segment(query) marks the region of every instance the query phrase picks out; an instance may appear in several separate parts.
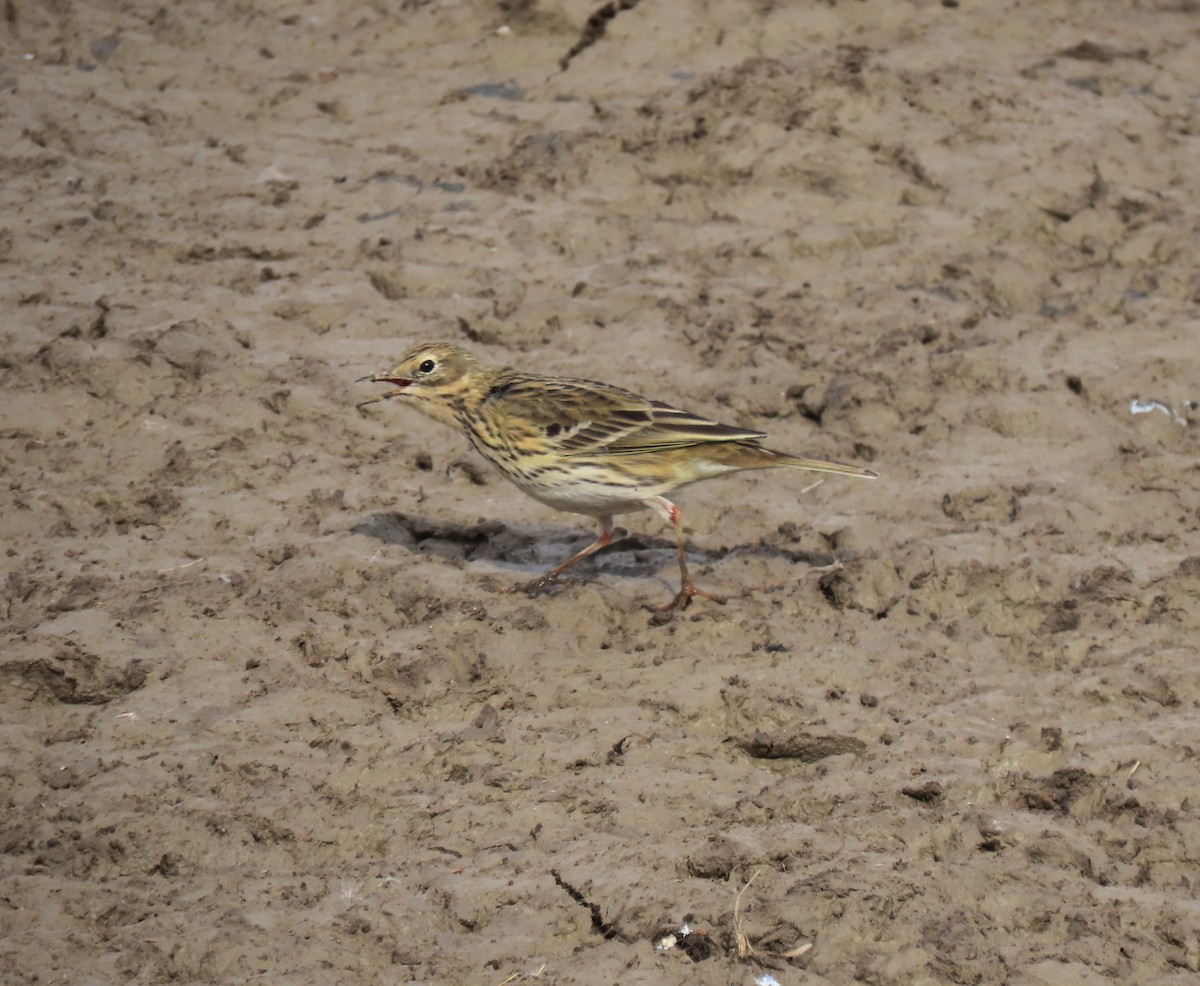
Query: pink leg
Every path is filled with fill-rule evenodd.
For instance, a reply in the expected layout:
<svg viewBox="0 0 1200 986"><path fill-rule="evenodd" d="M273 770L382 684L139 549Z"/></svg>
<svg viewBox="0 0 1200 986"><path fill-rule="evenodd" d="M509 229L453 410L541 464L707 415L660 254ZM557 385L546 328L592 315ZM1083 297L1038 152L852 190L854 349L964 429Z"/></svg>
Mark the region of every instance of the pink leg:
<svg viewBox="0 0 1200 986"><path fill-rule="evenodd" d="M685 610L694 596L701 596L722 604L726 601L722 597L697 589L691 579L686 560L685 538L681 520L681 510L677 505L662 497L654 497L645 502L666 521L672 524L676 536L681 579L681 587L679 592L671 602L658 607L649 607L656 612L664 612L674 609Z"/></svg>
<svg viewBox="0 0 1200 986"><path fill-rule="evenodd" d="M579 562L612 543L614 537L613 516L601 516L600 521L600 531L595 541L547 573L529 582L515 585L503 591L510 592L524 592L531 595L538 594L557 582L560 575Z"/></svg>

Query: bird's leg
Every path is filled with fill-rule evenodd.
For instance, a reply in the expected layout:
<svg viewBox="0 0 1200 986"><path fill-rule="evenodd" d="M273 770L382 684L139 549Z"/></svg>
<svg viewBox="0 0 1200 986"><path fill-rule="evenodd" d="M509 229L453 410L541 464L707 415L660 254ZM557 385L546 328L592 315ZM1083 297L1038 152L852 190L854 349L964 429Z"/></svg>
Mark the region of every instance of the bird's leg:
<svg viewBox="0 0 1200 986"><path fill-rule="evenodd" d="M662 612L686 609L693 597L698 596L712 600L721 604L726 603L723 597L697 589L691 579L686 560L685 536L681 520L681 510L677 505L662 497L654 497L644 501L665 520L672 524L676 536L681 579L681 586L679 592L671 602L658 607L648 607L654 612Z"/></svg>
<svg viewBox="0 0 1200 986"><path fill-rule="evenodd" d="M614 536L613 517L609 515L600 517L600 531L595 541L581 550L553 569L532 581L515 585L503 591L508 592L524 592L530 595L537 595L556 583L561 574L582 560L592 555L612 543Z"/></svg>

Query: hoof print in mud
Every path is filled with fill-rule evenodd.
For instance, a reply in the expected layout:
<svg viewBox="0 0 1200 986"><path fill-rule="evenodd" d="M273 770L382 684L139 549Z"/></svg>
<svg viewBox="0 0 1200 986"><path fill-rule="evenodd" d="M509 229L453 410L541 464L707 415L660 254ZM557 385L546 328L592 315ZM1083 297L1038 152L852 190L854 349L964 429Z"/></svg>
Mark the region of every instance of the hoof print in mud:
<svg viewBox="0 0 1200 986"><path fill-rule="evenodd" d="M875 561L869 564L857 560L841 564L821 574L818 583L821 594L836 611L855 611L869 614L883 620L902 597L904 587L897 573L892 569Z"/></svg>
<svg viewBox="0 0 1200 986"><path fill-rule="evenodd" d="M803 732L779 732L775 733L757 733L752 736L735 739L738 747L754 759L777 760L797 760L804 763L813 763L829 757L848 753L857 754L864 752L867 744L852 736L825 735Z"/></svg>
<svg viewBox="0 0 1200 986"><path fill-rule="evenodd" d="M78 650L62 652L56 659L38 659L8 662L0 666L0 680L15 690L27 692L31 699L44 699L70 705L102 705L142 688L147 680L148 671L140 660L132 659L120 666L107 663L97 655Z"/></svg>
<svg viewBox="0 0 1200 986"><path fill-rule="evenodd" d="M1081 768L1064 768L1044 777L1025 777L1016 782L1015 792L1021 806L1033 811L1055 812L1064 815L1071 813L1073 808L1081 800L1085 802L1098 790L1099 783L1096 777Z"/></svg>

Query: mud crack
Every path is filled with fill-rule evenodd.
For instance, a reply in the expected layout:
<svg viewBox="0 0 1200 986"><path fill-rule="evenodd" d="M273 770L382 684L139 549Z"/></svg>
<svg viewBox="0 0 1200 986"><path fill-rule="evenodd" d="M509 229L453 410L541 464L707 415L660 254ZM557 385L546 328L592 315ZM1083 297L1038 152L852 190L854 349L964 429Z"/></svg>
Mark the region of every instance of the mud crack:
<svg viewBox="0 0 1200 986"><path fill-rule="evenodd" d="M618 13L635 8L641 0L610 0L591 14L585 24L579 39L559 62L561 69L565 71L573 59L605 36L608 22L616 17Z"/></svg>
<svg viewBox="0 0 1200 986"><path fill-rule="evenodd" d="M551 868L550 873L556 883L560 887L576 902L590 911L592 927L597 933L603 935L606 941L616 937L617 932L614 926L604 920L599 906L589 900L578 890L570 884L563 880L557 870Z"/></svg>

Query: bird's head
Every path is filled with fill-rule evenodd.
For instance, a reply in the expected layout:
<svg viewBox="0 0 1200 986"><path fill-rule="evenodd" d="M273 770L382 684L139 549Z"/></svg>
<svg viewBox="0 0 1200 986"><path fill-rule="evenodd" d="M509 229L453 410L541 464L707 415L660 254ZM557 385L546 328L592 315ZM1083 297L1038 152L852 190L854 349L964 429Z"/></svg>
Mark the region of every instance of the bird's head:
<svg viewBox="0 0 1200 986"><path fill-rule="evenodd" d="M395 389L359 404L359 407L397 397L403 397L415 400L419 409L434 418L453 423L452 408L458 398L466 397L477 383L478 372L484 367L474 356L457 346L444 343L431 343L413 347L405 353L394 368L366 376L359 380L393 385Z"/></svg>

